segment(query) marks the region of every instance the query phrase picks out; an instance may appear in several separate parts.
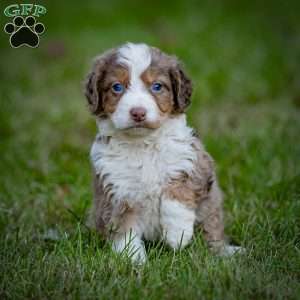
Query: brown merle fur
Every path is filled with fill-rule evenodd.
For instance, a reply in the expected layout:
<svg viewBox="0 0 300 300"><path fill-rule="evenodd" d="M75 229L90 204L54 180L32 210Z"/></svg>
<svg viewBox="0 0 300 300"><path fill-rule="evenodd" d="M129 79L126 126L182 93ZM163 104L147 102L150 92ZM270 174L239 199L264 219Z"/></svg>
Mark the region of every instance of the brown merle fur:
<svg viewBox="0 0 300 300"><path fill-rule="evenodd" d="M214 164L212 159L209 154L202 149L198 139L195 139L192 145L197 152L197 160L195 163L194 172L190 175L183 172L181 176L171 180L167 186L165 191L170 198L180 202L193 209L196 209L197 220L195 225L203 231L204 237L210 246L215 250L223 245L224 235L223 219L222 198L221 192L218 185L214 169Z"/></svg>

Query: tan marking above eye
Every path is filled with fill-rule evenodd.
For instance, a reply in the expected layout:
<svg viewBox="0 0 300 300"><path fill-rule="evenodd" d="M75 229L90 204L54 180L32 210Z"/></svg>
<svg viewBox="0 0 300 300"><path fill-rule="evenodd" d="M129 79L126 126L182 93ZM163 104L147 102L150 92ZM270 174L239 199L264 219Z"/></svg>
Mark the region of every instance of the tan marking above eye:
<svg viewBox="0 0 300 300"><path fill-rule="evenodd" d="M129 71L125 68L121 66L115 66L111 69L108 69L107 72L106 77L105 75L104 86L107 88L105 89L111 88L113 84L118 82L124 85L124 86L128 86L129 82Z"/></svg>
<svg viewBox="0 0 300 300"><path fill-rule="evenodd" d="M167 72L157 68L151 67L147 69L141 76L142 81L144 82L146 86L151 87L152 84L157 82L158 83L162 84L162 86L168 90L170 90L171 84L169 76Z"/></svg>

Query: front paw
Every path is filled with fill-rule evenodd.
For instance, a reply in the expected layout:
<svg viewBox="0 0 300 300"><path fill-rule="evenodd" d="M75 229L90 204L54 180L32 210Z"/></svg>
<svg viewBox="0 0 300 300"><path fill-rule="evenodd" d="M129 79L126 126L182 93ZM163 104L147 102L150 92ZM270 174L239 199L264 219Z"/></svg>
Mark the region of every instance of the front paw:
<svg viewBox="0 0 300 300"><path fill-rule="evenodd" d="M164 239L169 246L173 249L176 250L182 248L183 248L188 245L191 240L193 235L193 231L192 230L188 230L186 231L177 229L173 230L169 228L169 230L165 229L163 231L163 235Z"/></svg>
<svg viewBox="0 0 300 300"><path fill-rule="evenodd" d="M143 241L136 235L132 233L127 233L113 240L112 247L114 251L123 255L125 255L131 259L133 263L138 264L143 264L146 262L147 258L146 252Z"/></svg>
<svg viewBox="0 0 300 300"><path fill-rule="evenodd" d="M129 253L129 256L134 264L142 265L143 264L147 261L147 257L146 252L144 246L137 248L133 250Z"/></svg>

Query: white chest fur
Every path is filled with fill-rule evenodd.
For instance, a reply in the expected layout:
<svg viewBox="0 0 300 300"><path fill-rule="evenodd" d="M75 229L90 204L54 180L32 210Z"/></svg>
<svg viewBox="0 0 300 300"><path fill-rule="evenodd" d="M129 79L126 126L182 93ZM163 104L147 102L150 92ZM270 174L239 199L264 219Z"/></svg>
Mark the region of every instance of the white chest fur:
<svg viewBox="0 0 300 300"><path fill-rule="evenodd" d="M104 186L111 185L112 200L115 204L125 201L130 205L138 204L143 207L147 215L151 214L152 220L159 211L158 204L163 189L170 179L178 177L183 171L188 174L192 171L196 157L196 153L192 146L192 130L186 125L185 116L181 116L177 118L168 120L161 128L156 130L145 138L124 138L116 136L111 131L112 137L108 143L103 143L100 139L96 139L91 150L91 159L97 174L100 174ZM108 134L104 128L104 134Z"/></svg>
<svg viewBox="0 0 300 300"><path fill-rule="evenodd" d="M163 187L169 179L176 178L183 171L189 174L193 168L193 163L196 158L196 154L191 144L193 138L191 133L191 129L187 127L184 116L176 119L171 119L159 129L145 138L138 138L124 140L113 136L107 144L98 139L94 143L91 150L91 159L97 173L101 175L104 185L111 184L113 187L113 201L123 201L142 202L147 198L155 198L159 196Z"/></svg>

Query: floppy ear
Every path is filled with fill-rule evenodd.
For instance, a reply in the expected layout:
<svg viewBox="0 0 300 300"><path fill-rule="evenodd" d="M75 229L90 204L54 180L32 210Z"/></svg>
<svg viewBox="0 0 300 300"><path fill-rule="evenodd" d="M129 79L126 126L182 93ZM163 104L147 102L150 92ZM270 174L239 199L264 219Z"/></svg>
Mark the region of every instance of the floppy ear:
<svg viewBox="0 0 300 300"><path fill-rule="evenodd" d="M170 70L170 76L171 80L175 106L174 108L174 112L181 113L183 113L189 105L190 103L190 99L192 92L192 83L183 70L181 66L177 63L175 67Z"/></svg>
<svg viewBox="0 0 300 300"><path fill-rule="evenodd" d="M87 99L88 103L89 110L94 114L100 113L102 109L101 99L101 95L99 95L97 83L98 81L97 76L94 71L93 71L88 74L87 79L85 85L85 95Z"/></svg>
<svg viewBox="0 0 300 300"><path fill-rule="evenodd" d="M89 109L92 114L99 115L103 112L103 99L102 82L105 77L107 65L108 65L113 56L114 52L113 50L109 50L109 51L100 56L95 59L91 72L88 75L85 84L85 95L87 99Z"/></svg>

